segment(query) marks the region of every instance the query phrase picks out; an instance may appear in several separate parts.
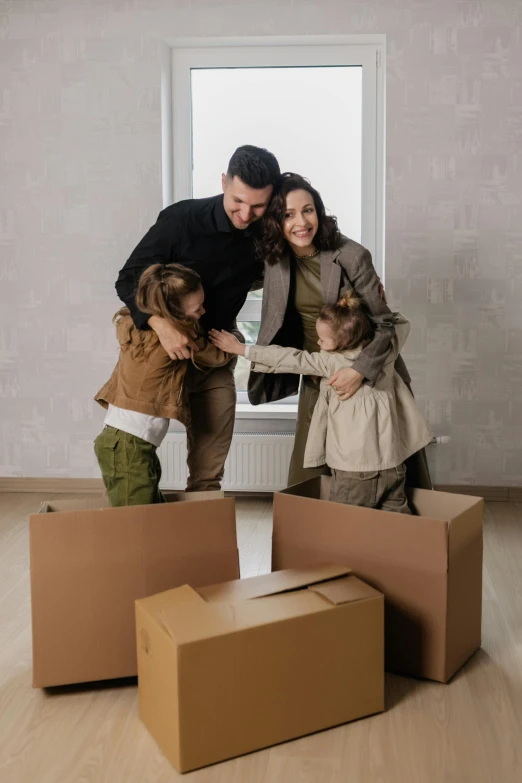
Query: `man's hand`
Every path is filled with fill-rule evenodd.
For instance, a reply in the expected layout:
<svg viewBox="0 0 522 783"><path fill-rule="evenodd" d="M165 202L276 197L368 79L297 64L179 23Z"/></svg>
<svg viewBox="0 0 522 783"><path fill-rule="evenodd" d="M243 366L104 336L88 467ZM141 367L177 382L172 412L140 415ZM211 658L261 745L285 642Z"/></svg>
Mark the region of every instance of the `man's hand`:
<svg viewBox="0 0 522 783"><path fill-rule="evenodd" d="M148 324L156 333L162 346L172 360L178 360L189 359L191 356L191 351L199 350L193 341L174 327L167 319L157 316L150 316Z"/></svg>
<svg viewBox="0 0 522 783"><path fill-rule="evenodd" d="M352 368L346 368L336 372L329 380L328 383L337 393L340 400L347 400L355 394L362 384L365 377Z"/></svg>
<svg viewBox="0 0 522 783"><path fill-rule="evenodd" d="M234 335L224 330L219 331L212 328L209 332L209 338L214 345L227 353L244 356L245 354L245 344L240 342Z"/></svg>

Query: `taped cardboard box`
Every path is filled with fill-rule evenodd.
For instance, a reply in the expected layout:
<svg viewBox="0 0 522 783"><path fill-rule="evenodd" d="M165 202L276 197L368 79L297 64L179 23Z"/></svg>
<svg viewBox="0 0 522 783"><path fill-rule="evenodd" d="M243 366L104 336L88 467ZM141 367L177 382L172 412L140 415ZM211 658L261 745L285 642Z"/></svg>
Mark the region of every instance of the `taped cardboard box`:
<svg viewBox="0 0 522 783"><path fill-rule="evenodd" d="M410 516L328 502L330 478L323 476L293 486L275 495L272 553L272 569L300 568L322 562L349 563L355 574L384 593L386 609L386 668L390 671L446 682L481 645L483 499L474 497L418 489L412 490L411 501L417 515Z"/></svg>
<svg viewBox="0 0 522 783"><path fill-rule="evenodd" d="M133 676L137 674L134 603L136 599L187 583L199 586L239 577L234 500L204 494L195 502L183 502L183 494L170 496L166 504L110 508L105 496L92 497L81 501L61 500L45 502L39 512L30 516L30 549L33 655L33 687L43 687Z"/></svg>
<svg viewBox="0 0 522 783"><path fill-rule="evenodd" d="M352 575L347 567L325 566L306 570L281 572L196 590L186 586L136 602L136 618L140 717L169 760L182 773L384 710L384 596Z"/></svg>

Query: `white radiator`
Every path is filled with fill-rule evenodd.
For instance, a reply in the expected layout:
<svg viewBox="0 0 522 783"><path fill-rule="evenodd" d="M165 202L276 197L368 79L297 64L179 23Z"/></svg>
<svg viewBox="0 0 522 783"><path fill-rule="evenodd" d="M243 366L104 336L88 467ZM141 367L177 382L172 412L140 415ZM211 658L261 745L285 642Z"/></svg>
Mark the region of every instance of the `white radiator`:
<svg viewBox="0 0 522 783"><path fill-rule="evenodd" d="M225 466L225 474L221 489L239 491L273 492L286 487L289 463L294 441L293 433L234 433L230 451ZM166 489L185 489L187 479L186 450L186 433L168 433L158 452L162 467L162 475L161 488Z"/></svg>

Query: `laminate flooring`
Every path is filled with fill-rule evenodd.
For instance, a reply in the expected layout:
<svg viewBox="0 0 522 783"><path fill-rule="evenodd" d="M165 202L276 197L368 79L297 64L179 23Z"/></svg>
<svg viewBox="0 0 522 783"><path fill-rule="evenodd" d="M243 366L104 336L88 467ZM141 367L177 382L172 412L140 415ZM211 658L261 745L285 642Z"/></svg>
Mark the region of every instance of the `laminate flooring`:
<svg viewBox="0 0 522 783"><path fill-rule="evenodd" d="M387 674L385 713L181 776L173 769L139 720L135 680L42 691L31 688L31 647L27 518L48 495L8 493L0 495L0 783L168 783L184 776L191 783L492 783L517 783L522 780L522 505L513 503L486 504L485 529L483 647L446 686ZM270 571L271 500L247 498L236 501L242 577Z"/></svg>

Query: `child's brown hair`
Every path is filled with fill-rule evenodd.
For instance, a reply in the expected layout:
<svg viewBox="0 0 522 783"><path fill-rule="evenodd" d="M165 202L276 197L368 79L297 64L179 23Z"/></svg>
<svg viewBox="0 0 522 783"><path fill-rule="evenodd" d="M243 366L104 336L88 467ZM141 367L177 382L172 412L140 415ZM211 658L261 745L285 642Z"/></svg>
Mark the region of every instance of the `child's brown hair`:
<svg viewBox="0 0 522 783"><path fill-rule="evenodd" d="M154 264L144 270L139 281L136 294L136 304L142 312L169 320L178 331L193 339L199 332L197 321L186 317L183 310L183 300L187 295L197 292L201 287L201 278L196 272L184 266L177 264ZM147 354L158 342L158 338L154 330L137 330L139 335L139 343L132 346L132 357L137 358ZM128 328L128 334L119 338L122 349L131 344L132 323L129 319ZM129 308L124 307L117 312L113 320L116 326L123 317L130 316Z"/></svg>
<svg viewBox="0 0 522 783"><path fill-rule="evenodd" d="M375 328L362 300L356 297L353 291L349 291L335 304L322 306L318 319L330 325L336 344L336 350L363 348L373 340L375 332Z"/></svg>

